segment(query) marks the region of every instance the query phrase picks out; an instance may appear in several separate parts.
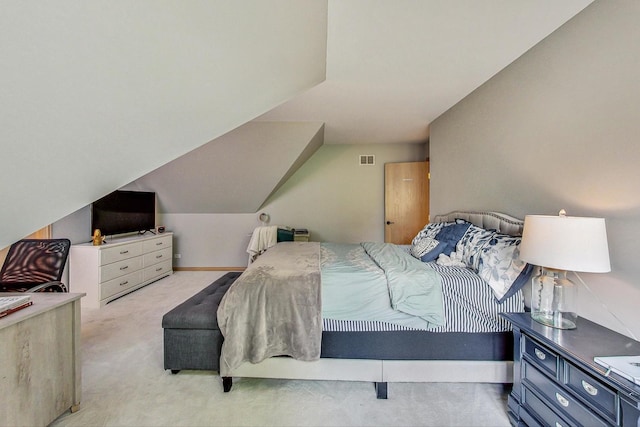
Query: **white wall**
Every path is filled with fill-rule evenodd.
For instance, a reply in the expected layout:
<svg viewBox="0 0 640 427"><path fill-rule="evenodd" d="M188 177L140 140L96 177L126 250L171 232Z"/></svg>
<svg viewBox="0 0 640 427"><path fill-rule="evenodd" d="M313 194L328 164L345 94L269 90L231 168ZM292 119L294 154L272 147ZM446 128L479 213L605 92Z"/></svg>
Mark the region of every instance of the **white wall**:
<svg viewBox="0 0 640 427"><path fill-rule="evenodd" d="M633 0L597 1L431 124L430 151L432 181L431 206L433 212L444 212L458 208L503 211L519 217L529 214L556 214L562 207L573 216L596 216L606 218L612 267L611 274L581 274L591 291L580 286L579 314L624 333L640 336L640 317L637 307L640 296L640 263L636 260L640 250L640 193L637 188L640 178L640 119L640 52L637 47L640 40L640 3Z"/></svg>
<svg viewBox="0 0 640 427"><path fill-rule="evenodd" d="M176 267L245 267L249 256L246 251L252 230L260 224L258 217L262 211L270 215L270 225L284 225L309 229L313 241L351 242L384 240L384 162L424 161L424 144L365 144L361 145L323 145L265 204L258 212L250 214L162 214L160 222L175 233L176 251L181 254L181 259L173 259ZM359 154L375 154L376 166L358 166Z"/></svg>
<svg viewBox="0 0 640 427"><path fill-rule="evenodd" d="M3 0L0 15L0 100L0 141L2 145L0 191L3 207L0 211L0 248L55 221L173 159L237 127L324 80L326 61L327 0L280 0L192 1L148 0L101 2L66 0L43 2Z"/></svg>

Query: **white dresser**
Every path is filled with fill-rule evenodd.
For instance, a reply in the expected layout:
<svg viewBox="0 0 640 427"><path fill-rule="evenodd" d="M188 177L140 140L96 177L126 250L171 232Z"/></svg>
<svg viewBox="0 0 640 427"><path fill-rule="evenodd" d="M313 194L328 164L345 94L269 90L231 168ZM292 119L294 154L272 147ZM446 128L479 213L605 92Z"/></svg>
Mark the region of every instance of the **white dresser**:
<svg viewBox="0 0 640 427"><path fill-rule="evenodd" d="M117 298L164 277L172 274L172 247L173 233L165 233L146 237L138 235L112 239L100 246L94 246L90 243L72 245L70 252L69 291L87 293L81 304L86 307L98 308Z"/></svg>

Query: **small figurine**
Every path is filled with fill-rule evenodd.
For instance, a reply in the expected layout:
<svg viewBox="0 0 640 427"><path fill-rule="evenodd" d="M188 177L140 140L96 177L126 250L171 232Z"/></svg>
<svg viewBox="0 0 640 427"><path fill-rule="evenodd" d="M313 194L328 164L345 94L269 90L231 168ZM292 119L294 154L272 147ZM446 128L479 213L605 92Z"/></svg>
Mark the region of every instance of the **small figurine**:
<svg viewBox="0 0 640 427"><path fill-rule="evenodd" d="M101 233L100 229L95 229L93 234L92 241L93 245L96 246L102 245L104 241L104 236L101 235Z"/></svg>

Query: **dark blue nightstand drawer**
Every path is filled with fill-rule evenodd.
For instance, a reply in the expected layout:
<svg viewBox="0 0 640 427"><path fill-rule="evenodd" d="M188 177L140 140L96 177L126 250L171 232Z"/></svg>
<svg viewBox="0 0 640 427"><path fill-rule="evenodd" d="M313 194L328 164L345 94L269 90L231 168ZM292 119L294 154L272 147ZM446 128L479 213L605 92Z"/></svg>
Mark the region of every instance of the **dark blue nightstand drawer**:
<svg viewBox="0 0 640 427"><path fill-rule="evenodd" d="M621 422L623 426L640 426L640 402L630 398L624 396L620 398L621 406Z"/></svg>
<svg viewBox="0 0 640 427"><path fill-rule="evenodd" d="M528 357L530 362L535 365L540 367L544 371L545 371L555 378L557 376L558 362L558 355L552 351L526 336L524 336L525 346L524 351L524 355Z"/></svg>
<svg viewBox="0 0 640 427"><path fill-rule="evenodd" d="M609 419L612 423L616 423L617 396L609 387L598 381L593 377L588 375L576 367L569 363L565 362L566 372L566 385L583 398L588 404L593 406L602 412L602 415Z"/></svg>
<svg viewBox="0 0 640 427"><path fill-rule="evenodd" d="M539 393L543 401L548 402L547 405L552 406L558 413L563 415L568 419L574 420L578 425L585 426L608 426L606 422L592 412L572 395L567 390L563 390L560 386L533 366L525 361L522 363L524 384Z"/></svg>
<svg viewBox="0 0 640 427"><path fill-rule="evenodd" d="M527 387L523 387L523 402L525 409L530 413L521 414L521 417L527 426L542 425L557 427L570 427L571 425L551 409Z"/></svg>

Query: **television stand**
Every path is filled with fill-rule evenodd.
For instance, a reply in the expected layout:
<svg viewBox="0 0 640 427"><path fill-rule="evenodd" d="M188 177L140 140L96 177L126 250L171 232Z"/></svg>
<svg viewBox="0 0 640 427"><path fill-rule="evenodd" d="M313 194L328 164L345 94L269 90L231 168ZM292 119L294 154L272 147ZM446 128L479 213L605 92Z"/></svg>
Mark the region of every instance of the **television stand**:
<svg viewBox="0 0 640 427"><path fill-rule="evenodd" d="M111 301L167 276L173 273L172 266L172 249L173 233L167 232L159 235L144 236L139 234L111 238L107 245L94 246L90 243L82 243L71 246L69 258L69 291L87 293L82 303L83 307L99 308Z"/></svg>

